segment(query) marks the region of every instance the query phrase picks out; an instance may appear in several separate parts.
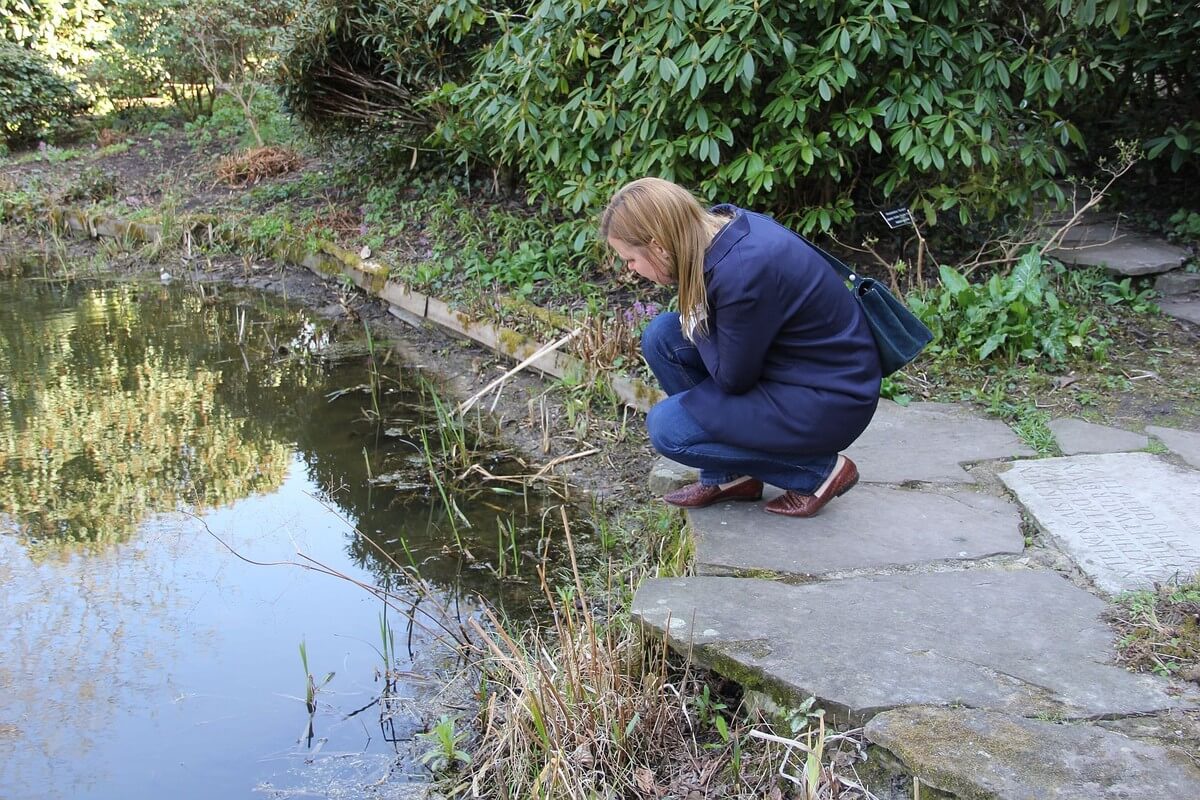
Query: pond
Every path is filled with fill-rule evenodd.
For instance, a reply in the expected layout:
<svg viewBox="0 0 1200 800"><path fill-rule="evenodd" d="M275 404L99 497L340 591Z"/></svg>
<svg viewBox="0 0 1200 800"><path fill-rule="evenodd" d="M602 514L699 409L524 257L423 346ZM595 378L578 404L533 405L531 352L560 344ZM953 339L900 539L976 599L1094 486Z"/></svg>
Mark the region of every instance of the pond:
<svg viewBox="0 0 1200 800"><path fill-rule="evenodd" d="M423 780L417 734L437 718L449 651L437 645L436 612L400 613L407 603L427 610L442 606L460 620L478 613L480 593L512 615L527 614L536 597L535 561L558 552L556 497L528 495L516 482L480 484L443 502L442 439L459 442L422 375L363 347L346 349L306 311L251 294L213 301L212 291L156 285L70 286L8 280L0 289L0 798L127 798L354 797L367 785ZM386 586L398 598L391 609L358 583ZM501 475L509 462L493 451L482 466ZM428 588L419 590L402 565L416 565Z"/></svg>

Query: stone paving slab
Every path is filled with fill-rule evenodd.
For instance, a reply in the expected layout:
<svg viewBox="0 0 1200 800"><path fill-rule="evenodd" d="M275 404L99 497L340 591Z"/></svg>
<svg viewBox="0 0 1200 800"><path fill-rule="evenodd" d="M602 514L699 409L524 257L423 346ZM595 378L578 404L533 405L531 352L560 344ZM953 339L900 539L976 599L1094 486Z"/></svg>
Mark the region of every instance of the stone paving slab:
<svg viewBox="0 0 1200 800"><path fill-rule="evenodd" d="M1128 232L1110 222L1078 225L1064 238L1063 246L1050 251L1046 254L1069 265L1100 266L1118 274L1134 276L1169 272L1182 266L1189 256L1187 250L1159 239L1155 239Z"/></svg>
<svg viewBox="0 0 1200 800"><path fill-rule="evenodd" d="M1003 800L1129 800L1133 798L1200 798L1200 769L1181 751L1133 739L1089 724L1056 724L974 709L917 707L885 712L866 724L866 737L896 755L923 783L962 799Z"/></svg>
<svg viewBox="0 0 1200 800"><path fill-rule="evenodd" d="M874 419L866 431L846 452L857 463L862 481L880 483L902 483L906 481L921 481L935 483L974 483L975 479L960 465L968 463L1036 454L1003 422L985 417L956 404L916 403L903 407L891 401L881 400Z"/></svg>
<svg viewBox="0 0 1200 800"><path fill-rule="evenodd" d="M813 576L831 572L904 566L925 562L970 559L1023 551L1019 509L1007 500L967 490L943 494L860 484L854 490L828 504L815 518L796 519L764 512L762 503L724 503L687 513L695 538L697 574L730 575L761 571L793 576ZM764 502L782 492L772 486L764 495Z"/></svg>
<svg viewBox="0 0 1200 800"><path fill-rule="evenodd" d="M1073 418L1060 418L1050 422L1049 427L1064 455L1073 455L1085 453L1101 453L1144 450L1149 444L1148 436L1113 427L1096 424Z"/></svg>
<svg viewBox="0 0 1200 800"><path fill-rule="evenodd" d="M1172 298L1194 294L1200 294L1200 273L1193 273L1176 270L1171 272L1162 274L1157 277L1154 284L1154 290L1166 298Z"/></svg>
<svg viewBox="0 0 1200 800"><path fill-rule="evenodd" d="M1200 570L1200 472L1175 466L1149 453L1121 453L1077 456L1017 462L999 475L1048 535L1057 541L1074 561L1102 590L1113 593L1148 588L1155 582L1190 576Z"/></svg>
<svg viewBox="0 0 1200 800"><path fill-rule="evenodd" d="M680 487L699 481L699 470L679 463L660 455L652 464L648 481L648 488L654 495L661 496Z"/></svg>
<svg viewBox="0 0 1200 800"><path fill-rule="evenodd" d="M884 710L913 704L974 706L1021 715L1051 714L1069 719L1149 712L1187 703L1168 694L1169 684L1154 676L1136 675L1111 664L1114 654L1113 634L1100 619L1106 603L1050 571L980 570L859 577L796 586L752 578L704 577L647 580L636 593L631 614L647 628L663 635L673 646L749 688L763 690L780 703L795 705L811 695L835 717L859 723Z"/></svg>
<svg viewBox="0 0 1200 800"><path fill-rule="evenodd" d="M1200 325L1200 299L1193 299L1189 300L1163 300L1158 303L1159 308L1164 314L1193 324Z"/></svg>
<svg viewBox="0 0 1200 800"><path fill-rule="evenodd" d="M1170 450L1181 457L1189 464L1200 470L1200 433L1172 428L1156 426L1147 426L1146 432L1160 440Z"/></svg>

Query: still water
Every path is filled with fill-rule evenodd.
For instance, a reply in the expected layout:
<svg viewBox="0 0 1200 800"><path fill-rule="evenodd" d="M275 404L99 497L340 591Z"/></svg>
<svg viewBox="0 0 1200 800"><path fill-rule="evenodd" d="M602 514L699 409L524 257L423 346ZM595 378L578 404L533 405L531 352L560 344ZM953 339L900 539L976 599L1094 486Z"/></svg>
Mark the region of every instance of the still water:
<svg viewBox="0 0 1200 800"><path fill-rule="evenodd" d="M462 618L476 612L478 593L516 615L529 607L530 556L555 537L536 499L483 486L459 498L458 545L418 444L439 432L416 372L391 363L368 371L368 353L347 354L307 312L255 296L208 301L191 290L159 286L69 287L3 281L0 289L0 798L224 798L373 796L361 787L423 779L413 757L426 748L412 737L432 720L426 700L438 693L447 655L430 636L353 583L296 565L317 565L416 599L387 557L418 566L440 601ZM388 667L401 675L394 697L381 702L382 627L392 629L397 653ZM310 715L301 645L319 690ZM526 562L499 573L500 550ZM371 483L390 472L393 486ZM486 466L504 470L497 455Z"/></svg>

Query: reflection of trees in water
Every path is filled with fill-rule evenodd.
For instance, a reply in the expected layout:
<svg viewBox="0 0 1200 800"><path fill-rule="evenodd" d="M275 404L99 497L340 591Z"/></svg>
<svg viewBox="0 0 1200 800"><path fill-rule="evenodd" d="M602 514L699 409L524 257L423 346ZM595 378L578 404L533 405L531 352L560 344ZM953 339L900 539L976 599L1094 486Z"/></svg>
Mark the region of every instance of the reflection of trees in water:
<svg viewBox="0 0 1200 800"><path fill-rule="evenodd" d="M422 465L409 465L424 489L402 492L368 483L363 451L370 457L374 474L399 468L408 459L424 462L415 446L383 435L384 428L399 427L410 442L419 442L418 427L434 424L414 372L386 366L385 423L369 421L370 395L354 391L328 402L325 392L368 382L362 363L327 364L293 356L309 346L312 329L298 312L251 310L243 327L235 303L206 304L197 296L175 288L126 286L99 290L9 284L0 302L0 512L17 520L27 539L104 546L122 539L151 514L190 504L224 506L255 492L272 492L282 483L294 448L319 491L401 565L414 556L424 576L456 594L470 590L522 606L529 590L516 582L500 583L485 568L496 563L498 518L527 530L521 545L528 555L538 551L538 498L531 497L529 516L521 498L505 497L482 488L457 499L474 526L461 529L474 560L442 550L455 537ZM396 567L367 542L348 533L347 546L352 559L386 586ZM532 579L535 558L525 556L525 574Z"/></svg>
<svg viewBox="0 0 1200 800"><path fill-rule="evenodd" d="M154 542L108 543L103 552L80 557L77 547L46 541L34 552L10 537L0 536L0 580L7 596L26 599L12 604L0 620L0 720L17 724L11 746L0 738L0 797L8 789L32 793L38 786L68 787L63 796L82 796L127 766L94 761L90 754L101 749L114 717L150 697L178 697L181 693L164 664L177 664L184 655L202 652L204 644L194 630L183 636L182 609L196 597L178 589L182 578L177 566L186 563L189 538L160 531ZM47 788L45 797L57 794Z"/></svg>
<svg viewBox="0 0 1200 800"><path fill-rule="evenodd" d="M0 507L16 517L27 536L102 542L120 540L151 513L169 510L184 502L217 507L253 493L275 490L285 475L291 455L288 413L320 390L315 367L297 358L276 358L280 343L271 339L268 325L251 325L243 348L237 346L237 309L231 305L206 306L198 296L173 296L166 289L127 286L102 290L65 290L42 286L9 285L0 330ZM299 329L304 322L294 313L279 320L275 329Z"/></svg>
<svg viewBox="0 0 1200 800"><path fill-rule="evenodd" d="M420 428L432 439L437 437L428 427L436 424L436 416L409 375L393 368L386 383L392 390L381 403L384 419L378 423L368 419L371 401L368 395L350 392L329 403L315 403L297 429L297 451L311 478L363 536L348 534L347 553L358 566L371 573L379 585L390 588L397 582L396 563L406 567L415 562L422 577L458 597L478 593L515 614L526 615L531 603L540 603L535 566L543 550L538 541L543 534L550 540L547 555L556 563L563 563L563 539L557 510L542 518L545 502L560 502L531 490L526 497L512 493L511 483L501 487L475 482L446 486L471 525L458 522L459 535L471 556L465 557L457 548L453 526L428 473L420 446ZM498 568L498 521L517 526L522 564L517 580L500 580L492 571ZM367 480L364 451L370 460L373 475L398 472L410 487L399 491L387 485L374 485ZM347 370L333 374L331 383L344 386L361 379L361 372ZM489 471L504 472L495 450L479 453ZM400 432L388 437L383 431Z"/></svg>

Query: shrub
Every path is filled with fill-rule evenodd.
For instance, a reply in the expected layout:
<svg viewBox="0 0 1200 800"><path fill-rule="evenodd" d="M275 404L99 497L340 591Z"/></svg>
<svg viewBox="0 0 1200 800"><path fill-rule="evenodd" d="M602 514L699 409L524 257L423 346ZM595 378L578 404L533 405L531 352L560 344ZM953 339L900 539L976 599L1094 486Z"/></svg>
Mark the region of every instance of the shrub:
<svg viewBox="0 0 1200 800"><path fill-rule="evenodd" d="M26 144L44 136L52 135L65 127L71 117L86 110L89 105L80 95L74 85L57 74L49 61L37 53L0 40L0 139L8 145Z"/></svg>
<svg viewBox="0 0 1200 800"><path fill-rule="evenodd" d="M488 25L495 13L505 13L517 5L486 0L351 0L304 0L279 47L282 55L280 82L288 106L315 131L334 133L388 132L402 135L409 146L417 146L443 113L425 100L445 82L464 80L471 74L473 56L495 36L495 25Z"/></svg>
<svg viewBox="0 0 1200 800"><path fill-rule="evenodd" d="M166 77L158 64L147 56L125 48L118 42L108 41L98 48L97 57L87 66L86 75L88 82L105 96L119 112L143 105L146 99L157 96L163 91Z"/></svg>
<svg viewBox="0 0 1200 800"><path fill-rule="evenodd" d="M188 28L188 0L113 0L109 12L113 20L112 43L121 50L119 58L109 55L111 59L118 60L122 70L131 70L162 86L179 110L190 119L210 112L215 91L212 78L189 45L191 33Z"/></svg>
<svg viewBox="0 0 1200 800"><path fill-rule="evenodd" d="M234 142L243 147L258 146L259 140L268 145L278 144L289 145L295 141L297 131L293 122L281 109L279 96L270 90L266 89L256 92L252 100L249 115L236 99L226 94L219 95L213 103L210 115L186 123L185 127L188 137L194 144L202 145L214 142ZM252 118L259 136L253 134L249 122Z"/></svg>
<svg viewBox="0 0 1200 800"><path fill-rule="evenodd" d="M804 231L841 227L861 209L906 202L929 221L951 210L964 222L1062 195L1055 181L1067 167L1066 147L1083 141L1063 110L1068 99L1094 90L1110 76L1089 45L1103 20L1073 14L1069 0L1026 4L945 0L910 5L909 0L783 0L771 3L736 3L729 0L645 0L631 2L532 2L526 16L504 16L500 34L470 79L438 95L457 111L440 129L448 142L525 172L532 192L576 211L596 206L625 180L652 173L698 188L707 197L767 208ZM1130 7L1136 0L1112 0Z"/></svg>
<svg viewBox="0 0 1200 800"><path fill-rule="evenodd" d="M1200 68L1200 5L1192 0L1121 1L1097 4L1095 0L1073 0L1074 13L1086 22L1101 22L1094 51L1112 77L1098 92L1078 98L1080 123L1089 140L1102 148L1120 137L1144 142L1153 175L1142 176L1159 184L1177 177L1186 192L1200 175L1200 92L1195 76ZM1161 189L1153 192L1155 200L1164 199Z"/></svg>

